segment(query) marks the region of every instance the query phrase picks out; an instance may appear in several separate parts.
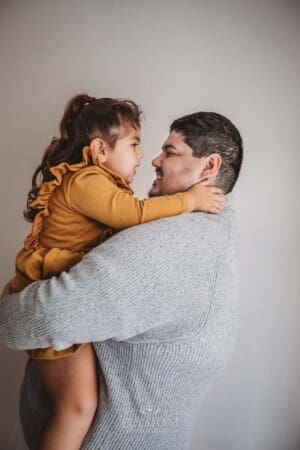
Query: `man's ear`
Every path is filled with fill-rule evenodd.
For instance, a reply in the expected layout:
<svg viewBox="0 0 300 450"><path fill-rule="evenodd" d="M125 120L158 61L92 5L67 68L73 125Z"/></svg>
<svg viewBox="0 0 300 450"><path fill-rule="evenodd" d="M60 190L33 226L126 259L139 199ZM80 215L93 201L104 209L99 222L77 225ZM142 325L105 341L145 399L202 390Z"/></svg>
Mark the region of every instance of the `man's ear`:
<svg viewBox="0 0 300 450"><path fill-rule="evenodd" d="M216 177L220 169L222 163L222 159L220 155L216 153L214 153L206 157L205 164L200 177L200 181L203 181L211 179Z"/></svg>
<svg viewBox="0 0 300 450"><path fill-rule="evenodd" d="M92 157L94 164L103 163L107 162L108 154L108 147L105 141L101 138L94 138L90 143L90 145Z"/></svg>

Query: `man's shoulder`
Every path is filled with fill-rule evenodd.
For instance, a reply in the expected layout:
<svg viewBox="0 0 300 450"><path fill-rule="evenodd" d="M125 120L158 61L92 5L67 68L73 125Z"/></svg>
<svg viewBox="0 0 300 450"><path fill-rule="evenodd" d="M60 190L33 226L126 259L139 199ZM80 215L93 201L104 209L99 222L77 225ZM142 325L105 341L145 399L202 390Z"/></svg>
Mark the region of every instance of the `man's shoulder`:
<svg viewBox="0 0 300 450"><path fill-rule="evenodd" d="M143 224L135 226L129 229L122 231L123 236L137 236L135 238L151 236L155 235L158 239L160 236L163 240L167 233L178 237L183 240L202 237L203 238L211 239L217 234L221 233L226 235L226 231L232 229L235 223L235 214L231 203L225 207L222 213L218 214L213 214L200 212L186 213L171 217L167 217Z"/></svg>
<svg viewBox="0 0 300 450"><path fill-rule="evenodd" d="M127 248L136 247L139 252L148 250L152 252L167 247L171 249L195 246L199 249L208 247L218 250L228 241L228 237L232 234L234 214L232 208L226 207L222 213L217 215L204 213L184 213L177 216L160 219L132 227L121 231L101 245L98 251L100 252L103 244L112 248L116 248L120 251Z"/></svg>

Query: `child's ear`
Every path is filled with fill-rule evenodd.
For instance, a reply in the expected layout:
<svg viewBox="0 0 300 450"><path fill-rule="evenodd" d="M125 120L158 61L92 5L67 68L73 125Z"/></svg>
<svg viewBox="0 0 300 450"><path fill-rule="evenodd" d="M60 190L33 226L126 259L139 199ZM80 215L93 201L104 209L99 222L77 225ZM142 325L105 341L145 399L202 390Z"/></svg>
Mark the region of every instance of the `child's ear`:
<svg viewBox="0 0 300 450"><path fill-rule="evenodd" d="M94 138L90 143L91 152L92 158L94 164L103 163L105 163L108 157L108 150L107 145L103 139L101 138Z"/></svg>

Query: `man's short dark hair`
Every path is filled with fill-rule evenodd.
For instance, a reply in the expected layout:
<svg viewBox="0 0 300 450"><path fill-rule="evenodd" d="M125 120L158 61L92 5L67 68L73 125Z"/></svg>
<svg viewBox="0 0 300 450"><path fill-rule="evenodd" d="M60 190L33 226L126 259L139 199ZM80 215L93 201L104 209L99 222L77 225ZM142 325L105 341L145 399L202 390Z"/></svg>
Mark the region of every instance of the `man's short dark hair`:
<svg viewBox="0 0 300 450"><path fill-rule="evenodd" d="M223 160L216 180L215 185L223 189L224 193L228 193L232 190L239 175L243 157L243 145L240 133L230 120L220 114L211 112L200 112L191 114L175 120L171 125L170 131L178 132L182 134L186 143L193 151L193 155L200 158L208 156L213 153L219 154Z"/></svg>

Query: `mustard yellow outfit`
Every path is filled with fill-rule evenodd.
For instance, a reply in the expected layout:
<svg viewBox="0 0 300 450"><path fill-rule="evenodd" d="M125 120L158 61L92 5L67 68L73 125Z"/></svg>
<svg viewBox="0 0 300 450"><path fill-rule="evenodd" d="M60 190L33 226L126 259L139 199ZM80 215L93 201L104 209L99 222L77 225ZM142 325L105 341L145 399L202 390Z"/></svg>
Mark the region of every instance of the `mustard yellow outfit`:
<svg viewBox="0 0 300 450"><path fill-rule="evenodd" d="M42 184L37 197L31 205L39 210L32 225L32 231L26 239L23 248L16 257L16 274L11 284L14 291L18 292L32 282L57 275L68 270L82 259L83 255L118 231L125 228L164 217L176 215L188 211L188 206L185 196L181 193L142 200L135 198L132 190L124 178L102 165L93 164L90 147L84 147L82 152L83 158L81 162L73 165L62 163L50 169L55 179ZM71 355L80 349L83 344L75 344L70 347L61 351L57 351L51 347L44 349L35 349L26 351L32 359L57 359Z"/></svg>

